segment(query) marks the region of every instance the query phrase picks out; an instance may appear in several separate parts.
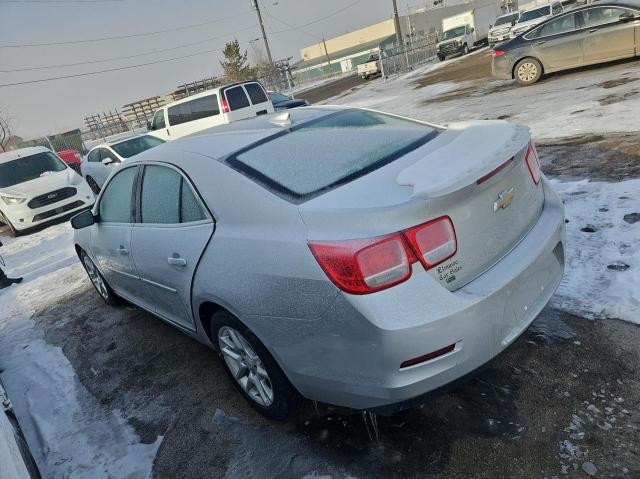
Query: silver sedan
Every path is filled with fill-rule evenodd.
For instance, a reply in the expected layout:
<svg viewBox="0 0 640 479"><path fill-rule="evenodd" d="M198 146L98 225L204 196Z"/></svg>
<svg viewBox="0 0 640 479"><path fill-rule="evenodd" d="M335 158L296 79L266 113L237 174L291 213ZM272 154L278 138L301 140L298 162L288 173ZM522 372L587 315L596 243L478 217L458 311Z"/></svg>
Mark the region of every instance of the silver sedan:
<svg viewBox="0 0 640 479"><path fill-rule="evenodd" d="M390 413L422 402L426 394L474 371L512 343L530 324L552 296L563 274L565 235L562 203L541 173L539 161L527 128L503 122L470 122L442 127L387 114L355 108L309 107L220 127L159 146L132 158L111 174L93 209L73 218L75 247L98 293L110 305L122 298L145 309L219 352L231 379L251 405L269 418L283 418L301 397L359 409Z"/></svg>

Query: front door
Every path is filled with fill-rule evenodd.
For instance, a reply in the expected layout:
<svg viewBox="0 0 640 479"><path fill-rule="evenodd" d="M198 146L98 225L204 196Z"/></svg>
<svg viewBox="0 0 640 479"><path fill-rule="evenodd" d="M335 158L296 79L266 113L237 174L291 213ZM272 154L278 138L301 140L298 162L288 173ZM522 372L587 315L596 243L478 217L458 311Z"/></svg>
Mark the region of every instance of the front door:
<svg viewBox="0 0 640 479"><path fill-rule="evenodd" d="M575 14L565 14L547 22L532 32L526 35L525 38L534 40L534 55L542 61L546 72L555 71L580 66L583 61L582 40L584 33L576 29L576 23L577 19Z"/></svg>
<svg viewBox="0 0 640 479"><path fill-rule="evenodd" d="M134 300L141 293L141 284L131 256L131 237L133 225L132 211L134 186L136 181L138 167L129 167L121 171L108 183L99 200L98 210L99 220L93 227L91 234L92 240L92 253L108 283L118 294L126 298Z"/></svg>
<svg viewBox="0 0 640 479"><path fill-rule="evenodd" d="M640 27L640 15L638 20L629 20L624 18L638 14L631 10L623 8L602 6L585 9L581 13L587 34L583 41L583 45L586 64L596 63L624 58L633 57L636 50L635 39L636 35L635 30Z"/></svg>
<svg viewBox="0 0 640 479"><path fill-rule="evenodd" d="M136 266L147 292L147 298L158 315L194 332L195 328L191 305L191 286L196 267L204 249L213 234L214 223L187 179L178 171L170 167L152 164L145 166L140 195L140 213L132 232L132 248Z"/></svg>

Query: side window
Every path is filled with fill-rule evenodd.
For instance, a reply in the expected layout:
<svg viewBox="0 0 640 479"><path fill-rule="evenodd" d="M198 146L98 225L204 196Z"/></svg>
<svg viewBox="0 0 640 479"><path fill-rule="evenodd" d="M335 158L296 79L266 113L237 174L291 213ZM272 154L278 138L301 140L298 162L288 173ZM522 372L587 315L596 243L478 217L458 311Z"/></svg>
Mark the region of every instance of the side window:
<svg viewBox="0 0 640 479"><path fill-rule="evenodd" d="M576 19L575 14L569 14L550 21L535 31L535 35L529 35L528 38L533 38L549 36L561 34L576 30Z"/></svg>
<svg viewBox="0 0 640 479"><path fill-rule="evenodd" d="M147 165L145 169L142 185L141 206L141 219L143 223L158 224L174 224L198 221L206 218L189 185L179 173L172 169L166 167L154 165Z"/></svg>
<svg viewBox="0 0 640 479"><path fill-rule="evenodd" d="M137 167L131 167L120 171L108 184L102 195L99 206L100 221L104 223L131 223L131 213L132 193L136 177Z"/></svg>
<svg viewBox="0 0 640 479"><path fill-rule="evenodd" d="M582 11L583 20L586 28L618 22L620 17L624 13L628 13L629 11L624 9L612 7L594 7Z"/></svg>
<svg viewBox="0 0 640 479"><path fill-rule="evenodd" d="M100 151L100 157L101 161L106 159L110 159L112 162L119 163L119 161L109 150L105 148L101 148Z"/></svg>
<svg viewBox="0 0 640 479"><path fill-rule="evenodd" d="M173 126L177 125L191 121L190 116L190 108L188 103L183 103L168 108L168 115L169 125Z"/></svg>
<svg viewBox="0 0 640 479"><path fill-rule="evenodd" d="M251 103L254 105L266 102L267 101L267 97L264 90L260 84L256 83L248 83L244 85L244 86L251 100Z"/></svg>
<svg viewBox="0 0 640 479"><path fill-rule="evenodd" d="M152 123L152 130L156 130L165 128L164 110L160 110L155 113Z"/></svg>
<svg viewBox="0 0 640 479"><path fill-rule="evenodd" d="M230 88L225 91L225 95L228 103L229 109L232 111L244 108L250 106L249 100L246 95L243 88L240 86Z"/></svg>
<svg viewBox="0 0 640 479"><path fill-rule="evenodd" d="M88 156L88 161L91 162L97 162L101 161L100 158L100 149L95 149L90 152Z"/></svg>
<svg viewBox="0 0 640 479"><path fill-rule="evenodd" d="M192 120L196 120L210 117L218 115L220 112L219 108L218 103L217 95L213 94L196 99L190 102L191 110L191 114Z"/></svg>

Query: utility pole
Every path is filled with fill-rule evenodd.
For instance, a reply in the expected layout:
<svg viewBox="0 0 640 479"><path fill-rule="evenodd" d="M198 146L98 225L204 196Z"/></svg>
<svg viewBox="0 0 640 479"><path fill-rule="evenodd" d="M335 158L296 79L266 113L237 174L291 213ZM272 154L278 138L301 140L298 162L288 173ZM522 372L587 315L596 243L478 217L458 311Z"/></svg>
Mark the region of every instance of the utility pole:
<svg viewBox="0 0 640 479"><path fill-rule="evenodd" d="M400 24L398 13L397 4L396 0L392 0L393 8L393 16L395 31L396 41L398 49L403 48L403 42Z"/></svg>
<svg viewBox="0 0 640 479"><path fill-rule="evenodd" d="M329 72L329 76L332 77L333 75L332 67L330 57L328 53L328 52L325 39L323 38L322 40L324 48L327 61L328 65Z"/></svg>
<svg viewBox="0 0 640 479"><path fill-rule="evenodd" d="M268 58L270 64L272 68L274 68L274 64L271 53L263 22L259 5L257 0L252 0L252 5L255 9L257 13L259 22L261 29L266 51Z"/></svg>

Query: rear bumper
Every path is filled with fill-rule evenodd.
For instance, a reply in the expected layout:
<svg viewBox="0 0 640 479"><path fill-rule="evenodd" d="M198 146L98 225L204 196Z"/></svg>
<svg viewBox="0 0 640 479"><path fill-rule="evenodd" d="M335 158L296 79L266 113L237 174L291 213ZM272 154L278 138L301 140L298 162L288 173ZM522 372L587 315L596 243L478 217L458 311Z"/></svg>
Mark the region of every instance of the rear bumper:
<svg viewBox="0 0 640 479"><path fill-rule="evenodd" d="M522 241L502 260L469 284L454 292L445 291L426 271L415 271L411 281L373 295L355 297L341 294L323 318L316 323L290 324L297 340L272 350L292 383L306 398L359 409L377 409L389 412L409 407L424 395L466 376L495 357L524 332L552 297L563 275L565 235L563 204L545 180L545 204L538 222ZM428 362L401 369L400 365L403 361L420 356L453 344L454 350Z"/></svg>
<svg viewBox="0 0 640 479"><path fill-rule="evenodd" d="M513 63L510 56L507 54L497 57L492 57L492 75L494 78L508 80L513 78L512 73L513 67Z"/></svg>

